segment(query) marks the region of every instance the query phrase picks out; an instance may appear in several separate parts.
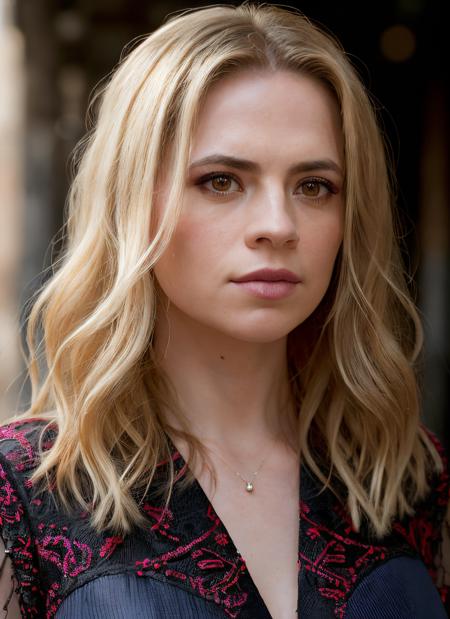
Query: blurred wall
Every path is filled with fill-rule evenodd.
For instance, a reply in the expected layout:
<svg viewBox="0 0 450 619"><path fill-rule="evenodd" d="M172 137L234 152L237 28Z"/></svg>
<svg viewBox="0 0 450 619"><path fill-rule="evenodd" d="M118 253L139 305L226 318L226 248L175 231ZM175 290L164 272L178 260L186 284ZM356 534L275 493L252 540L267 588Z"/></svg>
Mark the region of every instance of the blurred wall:
<svg viewBox="0 0 450 619"><path fill-rule="evenodd" d="M69 0L18 0L12 5L15 28L2 26L0 37L2 72L13 77L2 81L1 87L11 89L10 120L1 125L9 127L12 157L7 159L16 171L7 177L16 179L10 188L9 213L3 233L9 243L8 258L2 259L1 351L7 339L8 361L0 379L2 393L14 373L18 373L15 344L18 310L42 281L42 269L50 264L52 252L59 248L55 235L62 223L65 198L70 177L68 162L71 150L84 131L88 97L94 85L114 67L124 46L136 36L151 32L170 13L193 5L181 1ZM417 292L426 330L426 343L423 362L424 420L449 444L449 334L448 330L450 253L449 248L449 74L446 24L442 2L418 0L399 0L364 4L347 1L336 3L315 0L290 2L337 35L367 86L372 93L393 152L399 181L398 208L404 225L403 251L407 267L412 274L411 289ZM8 56L6 30L13 33L17 50ZM1 415L10 410L14 397L6 395L1 402ZM22 96L24 102L26 133L22 134ZM26 218L20 216L25 191ZM29 394L25 387L21 400L24 405ZM19 177L24 166L25 182ZM24 46L18 33L17 28L23 33ZM24 74L25 90L20 86ZM17 305L17 290L22 292ZM6 191L3 179L0 191ZM17 384L9 392L14 395Z"/></svg>
<svg viewBox="0 0 450 619"><path fill-rule="evenodd" d="M17 380L21 367L19 348L19 292L17 284L21 268L21 259L23 254L24 184L23 146L24 130L24 42L22 34L13 22L13 5L5 0L0 0L0 159L0 416L4 416L17 407L18 388Z"/></svg>

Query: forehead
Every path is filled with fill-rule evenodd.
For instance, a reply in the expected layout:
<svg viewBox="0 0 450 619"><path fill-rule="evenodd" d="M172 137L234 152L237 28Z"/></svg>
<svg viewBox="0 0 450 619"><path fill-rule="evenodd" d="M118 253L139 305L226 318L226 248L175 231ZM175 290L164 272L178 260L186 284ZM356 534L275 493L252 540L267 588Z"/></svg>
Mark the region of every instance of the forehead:
<svg viewBox="0 0 450 619"><path fill-rule="evenodd" d="M276 153L278 157L285 156L331 157L342 163L342 149L343 143L338 106L333 96L323 84L314 78L288 71L267 72L243 71L222 79L213 86L206 96L199 110L197 126L194 132L191 159L203 156L213 150L243 156L258 156L261 160L268 159Z"/></svg>

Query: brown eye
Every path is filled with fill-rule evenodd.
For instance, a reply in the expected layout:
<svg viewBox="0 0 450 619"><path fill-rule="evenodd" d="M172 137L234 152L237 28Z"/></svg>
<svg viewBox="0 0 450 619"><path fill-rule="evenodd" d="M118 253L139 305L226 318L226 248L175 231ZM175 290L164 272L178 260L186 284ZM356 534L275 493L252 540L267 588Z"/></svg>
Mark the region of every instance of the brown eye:
<svg viewBox="0 0 450 619"><path fill-rule="evenodd" d="M229 177L225 176L216 176L211 179L211 183L214 190L220 192L225 192L229 190L230 188L231 183L231 179Z"/></svg>
<svg viewBox="0 0 450 619"><path fill-rule="evenodd" d="M316 181L308 181L302 185L304 195L308 196L309 197L318 197L321 188L319 183Z"/></svg>
<svg viewBox="0 0 450 619"><path fill-rule="evenodd" d="M327 199L331 194L335 194L337 190L328 180L319 178L311 178L303 181L300 185L300 194L306 199L316 202Z"/></svg>
<svg viewBox="0 0 450 619"><path fill-rule="evenodd" d="M216 172L201 178L197 183L206 191L211 195L217 197L223 197L230 196L235 193L241 191L241 187L238 181L233 176L229 174Z"/></svg>

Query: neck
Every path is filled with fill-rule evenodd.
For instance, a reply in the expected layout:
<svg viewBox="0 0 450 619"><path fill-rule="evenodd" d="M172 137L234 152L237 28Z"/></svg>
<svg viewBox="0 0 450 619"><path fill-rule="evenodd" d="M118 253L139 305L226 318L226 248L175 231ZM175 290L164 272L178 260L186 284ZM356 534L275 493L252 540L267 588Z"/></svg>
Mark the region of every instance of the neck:
<svg viewBox="0 0 450 619"><path fill-rule="evenodd" d="M270 343L243 342L192 321L173 310L170 316L170 334L166 320L157 323L156 336L156 352L163 370L176 391L180 411L186 419L194 434L201 440L219 444L229 452L240 453L244 447L247 453L253 448L256 452L268 443L276 441L279 436L288 434L292 408L287 363L286 338ZM165 411L170 425L180 428L176 416L170 411Z"/></svg>

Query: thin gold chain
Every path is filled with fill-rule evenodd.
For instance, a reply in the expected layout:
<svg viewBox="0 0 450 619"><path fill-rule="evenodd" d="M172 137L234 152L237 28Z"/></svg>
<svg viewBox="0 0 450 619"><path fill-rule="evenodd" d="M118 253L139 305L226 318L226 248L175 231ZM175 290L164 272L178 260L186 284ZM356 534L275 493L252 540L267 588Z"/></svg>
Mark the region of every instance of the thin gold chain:
<svg viewBox="0 0 450 619"><path fill-rule="evenodd" d="M219 452L213 452L216 453L229 468L231 470L238 476L239 476L242 481L247 484L252 484L254 479L257 475L261 469L263 465L267 460L271 454L271 452L268 453L259 466L256 471L253 472L253 477L250 479L246 479L241 475L239 471L235 471L228 463Z"/></svg>
<svg viewBox="0 0 450 619"><path fill-rule="evenodd" d="M208 447L208 449L220 457L230 470L232 470L245 484L245 488L246 492L251 493L254 489L253 482L255 478L261 469L264 464L272 453L272 448L269 452L265 457L257 469L253 473L253 477L249 479L245 479L241 474L232 467L229 464L218 451L215 450ZM199 429L197 425L191 421L192 425L198 429ZM277 440L281 434L280 432L277 436Z"/></svg>

